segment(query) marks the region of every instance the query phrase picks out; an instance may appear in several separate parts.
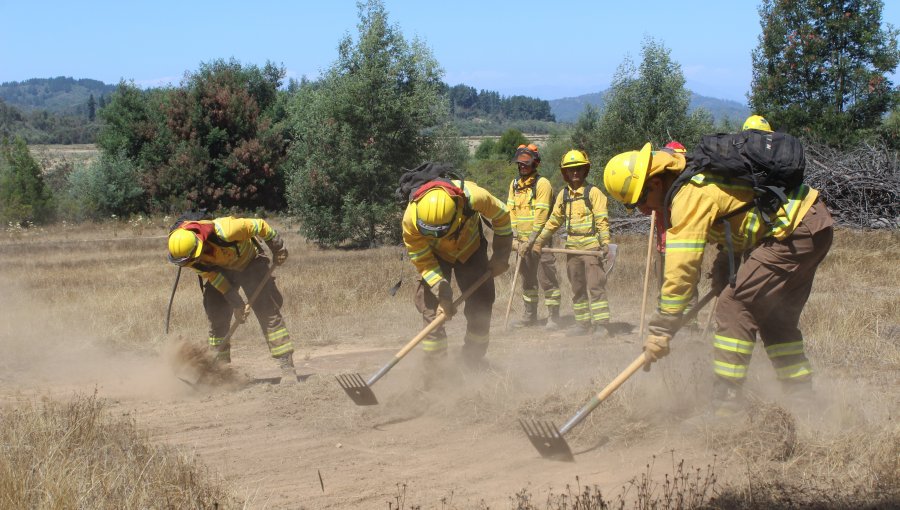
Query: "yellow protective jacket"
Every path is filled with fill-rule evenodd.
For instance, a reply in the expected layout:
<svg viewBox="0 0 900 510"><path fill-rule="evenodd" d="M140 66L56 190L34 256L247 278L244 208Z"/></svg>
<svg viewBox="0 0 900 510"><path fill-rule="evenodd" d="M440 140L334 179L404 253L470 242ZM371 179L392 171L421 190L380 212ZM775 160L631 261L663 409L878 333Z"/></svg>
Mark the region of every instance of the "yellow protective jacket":
<svg viewBox="0 0 900 510"><path fill-rule="evenodd" d="M755 195L750 186L727 184L717 175L700 173L684 184L673 196L670 213L670 227L666 232L666 251L664 275L659 304L659 310L664 313L679 314L685 310L698 281L704 250L707 243L725 244L725 229L721 218L752 202ZM782 240L791 234L805 215L818 196L818 192L805 184L787 194L788 201L772 219L772 227L768 227L754 208L728 218L735 255L753 247L766 237ZM650 175L660 171L670 171L680 173L685 167L684 155L655 152L652 157Z"/></svg>
<svg viewBox="0 0 900 510"><path fill-rule="evenodd" d="M584 198L585 185L575 189L567 186L569 197L568 204L564 201L565 189L561 190L557 196L553 210L536 243L543 246L547 241L560 227L564 225L567 236L564 248L584 250L608 245L610 239L607 204L607 198L597 187L592 185L589 194L592 210L588 212Z"/></svg>
<svg viewBox="0 0 900 510"><path fill-rule="evenodd" d="M465 181L464 190L468 203L474 213L466 219L460 210L448 236L439 239L421 235L416 226L416 205L413 201L408 204L402 222L403 238L409 257L424 280L432 287L444 277L436 257L451 263L464 262L479 248L482 237L480 226L482 216L491 223L495 236L512 236L509 211L503 203L481 187L470 181ZM453 185L462 186L461 181L453 180Z"/></svg>
<svg viewBox="0 0 900 510"><path fill-rule="evenodd" d="M510 212L512 227L515 231L519 241L527 242L531 233L539 233L549 218L553 192L551 183L548 179L536 173L524 178L519 177L512 180L509 187L507 205Z"/></svg>
<svg viewBox="0 0 900 510"><path fill-rule="evenodd" d="M258 248L252 239L258 237L265 241L270 241L278 234L265 220L228 217L216 218L218 219L193 222L188 222L188 230L190 223L205 224L213 224L216 237L210 236L203 242L203 247L200 257L187 265L198 273L213 286L223 294L227 294L232 287L230 283L221 272L221 270L243 271L252 259L258 256Z"/></svg>

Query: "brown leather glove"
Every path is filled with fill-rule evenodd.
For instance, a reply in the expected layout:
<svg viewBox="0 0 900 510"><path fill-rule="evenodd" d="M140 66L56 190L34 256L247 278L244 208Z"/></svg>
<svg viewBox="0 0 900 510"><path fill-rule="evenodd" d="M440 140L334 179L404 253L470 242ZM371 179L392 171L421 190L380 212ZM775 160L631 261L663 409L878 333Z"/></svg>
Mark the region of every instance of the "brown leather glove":
<svg viewBox="0 0 900 510"><path fill-rule="evenodd" d="M456 312L455 306L453 304L453 295L451 286L449 281L445 279L441 279L435 286L435 288L439 303L437 313L446 315L448 319L453 317Z"/></svg>
<svg viewBox="0 0 900 510"><path fill-rule="evenodd" d="M682 319L681 315L676 315L663 313L657 310L651 317L648 323L648 331L650 335L663 336L672 337L679 330L682 325Z"/></svg>
<svg viewBox="0 0 900 510"><path fill-rule="evenodd" d="M495 235L493 239L493 252L489 262L489 266L494 278L506 272L509 268L509 256L511 252L513 239L513 235L503 236Z"/></svg>
<svg viewBox="0 0 900 510"><path fill-rule="evenodd" d="M543 247L541 243L540 242L536 242L533 246L532 248L532 252L537 256L541 256Z"/></svg>
<svg viewBox="0 0 900 510"><path fill-rule="evenodd" d="M660 335L648 334L645 339L643 349L646 357L650 362L654 362L670 353L669 344L670 337Z"/></svg>
<svg viewBox="0 0 900 510"><path fill-rule="evenodd" d="M235 318L238 323L244 323L248 318L251 311L251 306L248 304L244 304L243 308L235 309Z"/></svg>

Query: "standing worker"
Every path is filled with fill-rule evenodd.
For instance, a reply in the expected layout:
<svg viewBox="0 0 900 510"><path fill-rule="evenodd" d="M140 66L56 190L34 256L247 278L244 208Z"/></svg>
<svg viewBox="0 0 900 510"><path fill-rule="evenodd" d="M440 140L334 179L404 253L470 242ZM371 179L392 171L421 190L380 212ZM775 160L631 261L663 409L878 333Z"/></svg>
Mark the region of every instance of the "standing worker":
<svg viewBox="0 0 900 510"><path fill-rule="evenodd" d="M209 349L215 353L216 360L223 363L231 363L230 342L225 342L233 314L238 322L244 322L252 309L258 320L269 349L282 371L282 383L297 383L292 356L294 348L280 311L284 300L272 277L265 279L269 269L269 260L255 238L260 237L273 253L275 266L283 264L288 255L282 239L268 223L261 219L223 217L212 220L183 221L172 229L168 237L169 262L179 266L193 268L206 281L203 287L203 304L209 323ZM265 285L253 303L245 303L237 289L241 287L249 297L261 285Z"/></svg>
<svg viewBox="0 0 900 510"><path fill-rule="evenodd" d="M612 197L630 207L638 207L645 214L651 210L671 217L666 235L667 253L659 308L650 320L643 350L653 362L668 354L670 339L679 328L681 317L696 287L706 243L732 244L734 259L744 259L729 285L730 275L727 250L720 250L712 274L714 290L722 289L715 313L717 329L714 341L714 364L713 411L718 416L732 416L744 408L743 387L757 335L761 337L785 393L800 400L812 394L812 369L804 351L803 335L798 326L800 314L809 296L817 267L830 249L833 237L832 218L816 190L804 184L786 191L787 201L764 222L764 212L753 207L755 195L752 187L724 181L721 175L702 171L683 183L665 203L675 180L687 165L683 154L651 151L649 142L639 151L631 151L614 156L605 167L604 182Z"/></svg>
<svg viewBox="0 0 900 510"><path fill-rule="evenodd" d="M464 292L489 270L494 278L508 270L513 238L509 213L503 202L472 182L439 178L420 186L411 196L402 220L403 239L410 259L420 274L415 299L416 308L421 313L426 324L430 324L440 312L451 318L455 313L450 278L455 274L458 285ZM463 363L472 368L483 367L488 344L495 290L492 277L482 284L465 302L466 331L462 351ZM447 357L447 337L443 325L422 341L427 363L437 369ZM487 219L493 230L493 252L489 259L487 252L488 244L482 231L482 219Z"/></svg>
<svg viewBox="0 0 900 510"><path fill-rule="evenodd" d="M553 196L552 185L548 179L538 174L538 169L541 159L536 144L518 146L513 159L518 168L519 177L512 180L509 187L507 204L518 243L518 255L521 259L520 268L522 283L524 306L523 318L513 323L513 327L531 327L538 324L538 284L543 289L545 304L548 310L547 330L554 330L560 327L559 318L560 296L555 256L549 252L537 257L530 248L549 217ZM548 247L552 245L552 237L548 242Z"/></svg>
<svg viewBox="0 0 900 510"><path fill-rule="evenodd" d="M564 224L567 237L565 249L599 251L599 256L567 254L567 272L572 289L575 324L569 332L570 335L587 335L593 331L596 338L612 336L609 329L610 315L606 292L606 267L610 238L606 197L597 187L585 182L591 166L587 153L579 150L569 150L561 160L560 170L567 185L558 195L550 217L531 248L539 254L555 232Z"/></svg>

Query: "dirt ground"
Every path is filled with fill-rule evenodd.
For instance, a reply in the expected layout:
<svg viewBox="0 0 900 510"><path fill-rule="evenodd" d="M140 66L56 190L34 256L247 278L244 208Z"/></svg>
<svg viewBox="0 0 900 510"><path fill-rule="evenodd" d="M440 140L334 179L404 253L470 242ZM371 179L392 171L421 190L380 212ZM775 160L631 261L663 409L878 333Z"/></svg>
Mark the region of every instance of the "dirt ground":
<svg viewBox="0 0 900 510"><path fill-rule="evenodd" d="M804 456L794 452L796 437L827 437L863 423L896 428L900 376L895 366L878 379L858 378L851 368L820 371L817 381L818 400L791 412L790 431L773 427L767 415L758 413L727 424L701 416L710 386L710 345L698 335L679 335L672 355L647 373L641 371L566 437L577 457L574 463L542 460L520 428L518 418L549 420L560 426L640 353L637 310L611 307L620 334L613 339L568 338L536 329L508 332L502 328L507 295L499 293L486 369L472 371L457 360L465 320L460 316L448 324L452 355L443 382L425 391L421 351L416 349L373 387L379 406L356 406L335 381L337 374L358 373L368 379L419 331L405 324L371 329L345 318L339 327L366 332L343 341L316 346L304 341L304 324L289 323L297 345L296 361L300 384L283 386L254 324L243 325L236 335L232 357L239 384L194 387L178 379L172 353L190 336L175 330L157 354L98 346L91 307L76 310L75 319L55 320L55 310L79 304L37 298L33 289L53 282L23 284L8 273L0 275L0 335L5 353L0 365L0 402L7 404L42 396L63 397L96 391L110 401L113 412L131 416L158 441L187 449L226 480L248 508L378 508L419 505L423 508L514 508L513 495L525 489L538 500L576 485L597 485L610 497L635 487L628 483L649 470L659 480L679 462L702 470L713 464L719 482L748 484L748 471L773 462L784 472L787 464L815 461L815 445L805 447ZM776 406L782 398L767 360L758 350L751 371L750 388L761 402ZM165 307L156 303L146 319L162 325ZM121 274L123 281L140 277L141 266ZM762 433L776 435L766 446L754 445ZM412 302L398 304L412 310Z"/></svg>

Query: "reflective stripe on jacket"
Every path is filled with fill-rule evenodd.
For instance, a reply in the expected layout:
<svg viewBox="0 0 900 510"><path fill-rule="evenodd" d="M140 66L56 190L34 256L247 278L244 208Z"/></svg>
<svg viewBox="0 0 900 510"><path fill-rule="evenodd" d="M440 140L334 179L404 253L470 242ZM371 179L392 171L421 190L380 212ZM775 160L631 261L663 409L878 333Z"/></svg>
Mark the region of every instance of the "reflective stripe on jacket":
<svg viewBox="0 0 900 510"><path fill-rule="evenodd" d="M591 186L589 197L591 202L592 210L588 212L583 198L584 186L574 190L568 186L569 203L564 203L565 189L561 190L557 196L553 210L539 238L541 245L546 244L548 239L563 225L567 235L565 249L587 249L609 244L610 239L607 204L607 197L595 186Z"/></svg>
<svg viewBox="0 0 900 510"><path fill-rule="evenodd" d="M537 174L533 174L525 178L518 178L511 181L509 188L507 204L510 213L512 226L516 233L517 237L520 241L527 241L529 236L533 232L540 231L550 216L550 205L553 197L552 186L548 179ZM532 187L536 178L538 183Z"/></svg>
<svg viewBox="0 0 900 510"><path fill-rule="evenodd" d="M467 261L480 245L481 235L480 224L482 216L489 221L494 231L494 235L505 236L512 235L509 212L505 205L486 190L471 181L465 181L463 188L470 207L476 212L467 218L463 217L462 210L458 209L457 217L448 235L439 239L420 234L416 226L416 203L410 202L407 207L402 222L403 238L409 257L425 281L433 287L443 276L436 256L450 263ZM463 184L455 179L453 183L459 187ZM451 234L458 231L458 235Z"/></svg>
<svg viewBox="0 0 900 510"><path fill-rule="evenodd" d="M199 258L188 265L218 290L224 294L231 290L231 284L220 271L225 270L242 271L258 254L258 249L251 239L256 236L267 242L272 239L278 234L265 220L228 217L224 217L209 221L190 222L194 223L205 224L213 223L217 237L229 246L219 246L212 237L204 240L202 253Z"/></svg>

